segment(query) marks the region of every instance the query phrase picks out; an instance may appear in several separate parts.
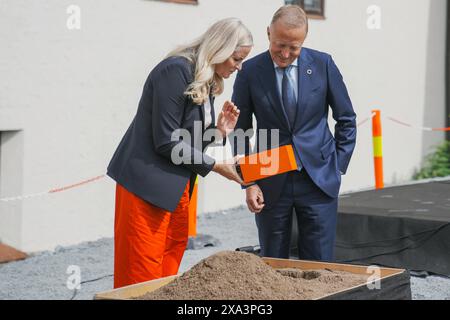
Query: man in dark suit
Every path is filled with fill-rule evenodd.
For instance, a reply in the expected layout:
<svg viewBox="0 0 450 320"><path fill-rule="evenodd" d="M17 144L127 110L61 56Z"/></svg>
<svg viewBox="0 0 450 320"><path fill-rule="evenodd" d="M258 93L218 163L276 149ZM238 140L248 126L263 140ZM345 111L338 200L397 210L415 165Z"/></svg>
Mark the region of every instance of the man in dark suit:
<svg viewBox="0 0 450 320"><path fill-rule="evenodd" d="M292 223L292 214L294 208L297 216L299 236L298 241L299 258L313 260L332 261L336 230L337 200L342 176L346 171L356 143L356 117L343 79L331 56L325 53L302 47L308 31L308 23L306 13L298 6L288 5L280 8L275 14L267 31L270 44L269 50L247 61L236 77L232 101L240 108L240 116L235 129L247 130L252 128L252 116L255 115L257 123L257 140L261 130L278 130L279 138L278 145L293 145L298 170L266 178L246 188L246 196L249 209L255 213L262 256L288 258ZM334 137L328 128L328 114L330 107L336 123ZM256 141L260 149L275 147L273 146L261 146L261 141ZM245 154L249 153L248 138L245 147ZM234 153L240 153L237 149L243 146L234 146Z"/></svg>

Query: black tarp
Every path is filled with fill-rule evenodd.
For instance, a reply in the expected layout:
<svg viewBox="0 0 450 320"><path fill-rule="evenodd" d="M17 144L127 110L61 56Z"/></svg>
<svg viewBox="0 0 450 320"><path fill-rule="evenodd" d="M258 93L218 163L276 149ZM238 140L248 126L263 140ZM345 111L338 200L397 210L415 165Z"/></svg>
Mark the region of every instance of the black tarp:
<svg viewBox="0 0 450 320"><path fill-rule="evenodd" d="M410 282L410 276L407 270L404 272L384 278L381 278L379 288L371 288L366 285L364 285L353 288L334 294L322 298L321 300L411 300L412 298Z"/></svg>
<svg viewBox="0 0 450 320"><path fill-rule="evenodd" d="M374 264L384 266L407 269L413 271L424 271L435 274L450 276L450 180L442 180L354 193L341 196L339 200L337 235L335 252L336 262L356 264ZM296 231L294 222L293 233L292 252L295 256Z"/></svg>

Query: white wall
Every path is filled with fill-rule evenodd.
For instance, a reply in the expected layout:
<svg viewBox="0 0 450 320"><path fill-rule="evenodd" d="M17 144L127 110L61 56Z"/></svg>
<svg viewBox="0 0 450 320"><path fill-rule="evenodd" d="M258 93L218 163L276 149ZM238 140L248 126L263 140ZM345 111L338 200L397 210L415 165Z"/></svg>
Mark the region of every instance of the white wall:
<svg viewBox="0 0 450 320"><path fill-rule="evenodd" d="M225 16L240 16L255 31L259 22L258 17L244 18L257 7L268 14L279 5L269 0L236 1L205 0L196 6L137 0L123 1L115 0L43 1L5 0L0 3L0 38L2 45L0 52L0 73L2 81L0 88L0 130L6 130L10 119L20 118L23 131L23 184L20 194L31 194L74 183L104 173L113 152L135 113L144 82L150 70L175 46L199 35L214 21ZM19 226L20 232L13 232L14 236L6 237L4 232L0 236L4 241L25 251L41 250L106 236L112 236L114 211L114 184L108 177L101 181L62 193L1 204L0 219L3 231ZM68 30L66 25L68 5L77 4L81 9L81 30ZM17 196L17 190L10 184L2 187L1 197ZM13 220L9 213L13 206L21 206Z"/></svg>
<svg viewBox="0 0 450 320"><path fill-rule="evenodd" d="M379 108L382 113L418 126L441 127L445 126L445 90L444 86L445 72L445 51L446 5L445 1L402 0L388 1L347 0L344 7L340 1L327 1L327 20L313 22L307 45L332 53L343 74L349 89L359 121L368 116L373 108ZM383 124L383 145L385 180L386 184L396 183L409 180L415 168L419 166L423 156L424 142L435 143L444 139L443 133L432 133L406 128L384 119ZM358 142L347 176L343 179L342 191L373 186L373 168L370 124L368 123L358 131ZM369 30L366 26L367 17L366 10L371 4L381 7L381 30Z"/></svg>
<svg viewBox="0 0 450 320"><path fill-rule="evenodd" d="M3 190L7 190L17 195L22 194L23 186L23 178L24 136L23 131L10 130L0 132L0 198L2 198ZM20 239L22 232L22 201L12 201L10 202L0 202L0 242L9 243L19 246L21 245Z"/></svg>
<svg viewBox="0 0 450 320"><path fill-rule="evenodd" d="M23 156L16 159L23 164L22 178L11 184L1 178L0 197L35 193L70 184L104 173L111 156L135 113L144 82L149 72L170 49L199 35L214 21L227 16L239 16L253 32L256 45L250 56L267 49L266 27L273 13L284 2L280 0L200 0L197 6L138 0L79 0L75 1L55 0L2 0L0 4L0 130L21 129ZM358 116L363 119L375 105L393 116L415 124L435 127L444 125L444 86L445 0L398 0L394 1L326 0L326 20L312 20L307 46L332 53L345 78ZM108 177L92 184L57 194L24 200L19 203L0 203L0 239L24 251L36 251L112 235L114 214L114 184ZM384 122L385 177L387 183L409 179L414 168L420 164L426 144L442 139L443 135L425 136L423 132L406 129ZM229 208L244 203L244 194L238 187L213 174L201 181L199 197L200 212L212 211ZM370 124L359 130L358 144L349 172L343 183L343 190L356 189L373 185ZM372 32L366 28L366 7L377 3L382 9L382 30ZM67 6L75 4L81 7L81 30L66 29ZM215 101L219 110L223 101L231 96L233 78L226 82L226 92ZM2 146L1 157L15 158Z"/></svg>
<svg viewBox="0 0 450 320"><path fill-rule="evenodd" d="M442 0L430 1L429 6L428 22L429 26L428 31L426 49L427 53L426 62L425 89L425 94L422 112L422 122L424 126L446 127L445 106L445 68L446 32L445 28L442 28L443 21L446 21L446 5L447 1ZM426 132L422 136L422 154L428 154L433 151L435 146L440 143L446 138L443 132L438 133L436 132L432 133Z"/></svg>
<svg viewBox="0 0 450 320"><path fill-rule="evenodd" d="M446 0L425 1L421 0L381 0L377 1L361 0L327 0L325 10L326 20L311 20L309 34L304 46L331 53L340 69L348 88L359 122L368 117L373 109L380 109L383 115L392 117L417 126L438 127L445 127L445 54L446 32ZM383 118L383 138L384 176L386 185L410 181L415 169L419 168L424 155L432 151L432 147L444 140L444 132L429 132L400 126ZM347 174L343 179L341 192L374 187L372 139L371 123L369 121L359 128L357 144ZM243 193L230 183L226 184L219 177L208 177L203 186L207 190L227 190L202 199L205 211L213 211L226 208L228 203L228 190L232 190L233 203L245 203ZM367 7L377 5L381 10L381 29L372 30L367 27L368 14ZM263 50L267 49L267 41L265 35L265 26L270 20L273 12L260 13L260 27L251 31L261 31L256 41L265 43ZM334 122L330 116L330 128L334 129Z"/></svg>

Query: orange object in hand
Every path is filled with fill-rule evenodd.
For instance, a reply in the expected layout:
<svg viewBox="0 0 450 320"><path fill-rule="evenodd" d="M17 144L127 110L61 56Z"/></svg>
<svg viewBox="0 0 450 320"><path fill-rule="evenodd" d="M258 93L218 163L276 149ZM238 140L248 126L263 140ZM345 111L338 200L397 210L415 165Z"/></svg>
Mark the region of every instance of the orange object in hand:
<svg viewBox="0 0 450 320"><path fill-rule="evenodd" d="M287 172L297 170L297 166L292 145L287 145L280 147L260 152L256 154L249 155L238 160L237 165L237 169L245 183L249 183L275 175L281 174Z"/></svg>

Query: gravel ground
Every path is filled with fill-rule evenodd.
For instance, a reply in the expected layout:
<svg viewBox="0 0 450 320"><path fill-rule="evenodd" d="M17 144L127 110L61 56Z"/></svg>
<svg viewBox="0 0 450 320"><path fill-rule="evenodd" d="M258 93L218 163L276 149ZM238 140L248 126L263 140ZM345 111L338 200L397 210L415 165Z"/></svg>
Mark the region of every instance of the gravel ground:
<svg viewBox="0 0 450 320"><path fill-rule="evenodd" d="M20 300L37 299L59 300L76 299L92 299L95 293L111 290L113 285L113 241L110 237L92 242L86 242L79 245L67 247L58 247L54 251L37 253L25 260L0 265L0 299L16 299ZM199 217L197 227L198 235L208 235L212 237L207 241L215 246L186 251L179 272L185 271L202 259L216 252L224 250L233 250L239 247L258 244L256 227L253 216L244 206L230 210L204 214ZM450 278L430 276L425 278L411 277L411 287L414 300L428 299L441 300L450 300ZM75 275L74 270L79 272L81 281L80 290L69 289L74 283Z"/></svg>

